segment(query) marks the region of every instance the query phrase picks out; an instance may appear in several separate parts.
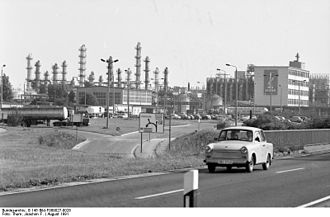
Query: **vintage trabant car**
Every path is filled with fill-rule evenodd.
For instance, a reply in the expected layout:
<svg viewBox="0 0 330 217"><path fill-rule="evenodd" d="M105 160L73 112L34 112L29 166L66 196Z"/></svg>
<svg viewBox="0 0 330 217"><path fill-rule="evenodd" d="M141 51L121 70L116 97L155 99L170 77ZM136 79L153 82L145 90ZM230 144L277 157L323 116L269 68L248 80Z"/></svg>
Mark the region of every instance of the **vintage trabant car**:
<svg viewBox="0 0 330 217"><path fill-rule="evenodd" d="M204 162L207 164L209 172L213 173L218 165L220 167L225 167L230 170L234 167L245 167L247 172L252 172L255 165L261 164L263 169L266 170L268 169L272 162L273 156L273 144L267 142L264 133L262 129L251 127L245 127L238 126L234 127L229 127L222 130L217 138L215 138L215 142L207 145L205 152L205 158Z"/></svg>

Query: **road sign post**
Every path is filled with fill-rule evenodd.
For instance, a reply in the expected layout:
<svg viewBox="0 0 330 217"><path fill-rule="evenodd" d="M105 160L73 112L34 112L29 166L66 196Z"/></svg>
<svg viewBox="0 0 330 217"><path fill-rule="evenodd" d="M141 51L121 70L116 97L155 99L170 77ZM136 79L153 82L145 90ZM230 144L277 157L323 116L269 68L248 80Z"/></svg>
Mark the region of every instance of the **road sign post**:
<svg viewBox="0 0 330 217"><path fill-rule="evenodd" d="M197 200L198 182L198 170L190 170L190 171L184 174L184 207L197 207Z"/></svg>

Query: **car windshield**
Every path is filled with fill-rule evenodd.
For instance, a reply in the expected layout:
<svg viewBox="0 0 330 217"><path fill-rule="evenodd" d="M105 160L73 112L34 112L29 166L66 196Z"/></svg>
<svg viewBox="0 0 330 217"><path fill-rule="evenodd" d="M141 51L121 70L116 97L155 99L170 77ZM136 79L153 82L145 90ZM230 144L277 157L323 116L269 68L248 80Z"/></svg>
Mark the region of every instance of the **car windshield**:
<svg viewBox="0 0 330 217"><path fill-rule="evenodd" d="M248 141L252 142L253 138L253 132L249 130L233 129L229 129L231 130L222 130L220 133L218 141L233 140Z"/></svg>

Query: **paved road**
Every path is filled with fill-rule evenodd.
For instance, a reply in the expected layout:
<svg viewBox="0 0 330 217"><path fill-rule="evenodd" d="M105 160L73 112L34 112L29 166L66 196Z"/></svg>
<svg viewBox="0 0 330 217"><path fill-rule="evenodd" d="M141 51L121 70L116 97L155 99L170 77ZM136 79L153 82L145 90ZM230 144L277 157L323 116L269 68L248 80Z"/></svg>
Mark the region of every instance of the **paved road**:
<svg viewBox="0 0 330 217"><path fill-rule="evenodd" d="M89 141L75 150L91 153L110 153L115 154L132 157L134 148L141 143L141 137L140 133L136 132L131 133L120 136L113 136L87 132L83 131L79 131L78 133L86 137ZM172 127L171 137L176 137L190 133L198 129L198 125L197 121L191 121L191 123ZM168 127L165 127L165 134L151 134L151 139L156 138L157 135L160 138L168 138ZM212 123L202 122L199 129L211 128L216 124ZM149 134L143 134L143 142L149 139Z"/></svg>
<svg viewBox="0 0 330 217"><path fill-rule="evenodd" d="M253 173L247 173L240 169L234 169L230 173L220 167L214 174L208 173L206 169L199 169L199 183L198 206L203 207L296 207L330 195L330 153L325 154L314 155L290 159L275 160L269 171L263 171L259 165ZM23 193L4 196L0 196L0 206L7 207L104 207L182 207L183 199L183 178L184 172L175 172L161 175L146 177L112 181L61 188L57 188L35 192Z"/></svg>

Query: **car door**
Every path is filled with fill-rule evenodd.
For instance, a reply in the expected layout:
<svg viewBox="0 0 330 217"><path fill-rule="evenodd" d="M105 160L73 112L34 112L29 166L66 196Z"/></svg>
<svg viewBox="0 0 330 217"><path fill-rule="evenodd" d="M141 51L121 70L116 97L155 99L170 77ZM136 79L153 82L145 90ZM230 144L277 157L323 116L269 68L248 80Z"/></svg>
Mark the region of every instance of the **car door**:
<svg viewBox="0 0 330 217"><path fill-rule="evenodd" d="M257 163L263 162L263 150L264 152L263 146L264 144L261 137L260 131L256 131L255 134L254 145L255 143L256 162L257 160L256 164Z"/></svg>
<svg viewBox="0 0 330 217"><path fill-rule="evenodd" d="M263 131L259 131L259 133L261 140L261 154L260 159L262 162L266 162L267 160L267 155L269 148L269 146L267 142L264 134Z"/></svg>

